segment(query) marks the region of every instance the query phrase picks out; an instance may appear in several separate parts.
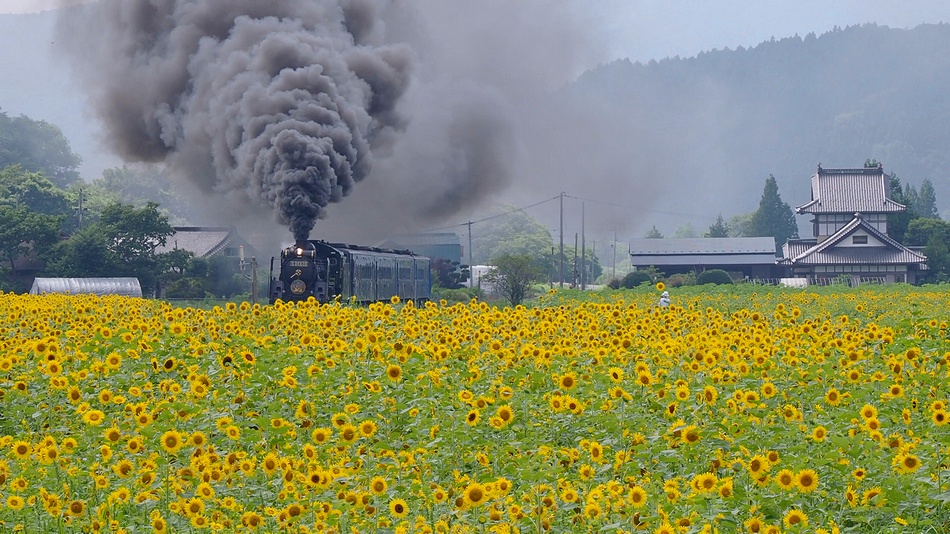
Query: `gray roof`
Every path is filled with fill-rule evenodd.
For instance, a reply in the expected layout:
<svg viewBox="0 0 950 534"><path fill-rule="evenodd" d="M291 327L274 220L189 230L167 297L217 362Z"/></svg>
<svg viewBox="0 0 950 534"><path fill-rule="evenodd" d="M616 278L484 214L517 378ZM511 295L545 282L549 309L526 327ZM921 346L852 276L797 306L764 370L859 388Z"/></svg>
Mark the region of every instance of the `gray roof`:
<svg viewBox="0 0 950 534"><path fill-rule="evenodd" d="M820 243L813 241L789 242L784 249L786 256L779 262L786 265L870 264L923 264L928 260L925 256L904 246L859 217L855 217L837 232ZM858 246L840 247L836 246L859 229L862 229L884 244L884 246ZM805 248L806 243L812 245Z"/></svg>
<svg viewBox="0 0 950 534"><path fill-rule="evenodd" d="M675 238L665 239L643 238L631 239L629 244L632 265L730 265L775 264L775 242L773 237L748 237L746 238Z"/></svg>
<svg viewBox="0 0 950 534"><path fill-rule="evenodd" d="M451 232L433 232L431 233L407 234L397 235L380 242L379 246L385 246L391 248L410 248L414 246L449 245L460 245L461 241L459 236L455 233Z"/></svg>
<svg viewBox="0 0 950 534"><path fill-rule="evenodd" d="M231 229L224 227L175 227L176 233L167 238L165 246L156 247L156 253L163 253L178 249L191 252L197 257L205 257L213 255L223 249L231 242L233 235Z"/></svg>
<svg viewBox="0 0 950 534"><path fill-rule="evenodd" d="M906 207L888 198L889 190L889 178L880 167L853 169L824 169L819 166L818 171L811 177L811 201L795 208L796 213L883 213L904 211Z"/></svg>
<svg viewBox="0 0 950 534"><path fill-rule="evenodd" d="M118 278L36 278L29 293L37 296L45 293L74 294L119 295L125 296L142 297L142 291L138 278L131 278L122 277Z"/></svg>
<svg viewBox="0 0 950 534"><path fill-rule="evenodd" d="M775 253L775 242L773 237L729 237L725 238L641 238L631 239L629 243L631 254L642 255L648 255L661 254L666 255L689 254L734 254Z"/></svg>

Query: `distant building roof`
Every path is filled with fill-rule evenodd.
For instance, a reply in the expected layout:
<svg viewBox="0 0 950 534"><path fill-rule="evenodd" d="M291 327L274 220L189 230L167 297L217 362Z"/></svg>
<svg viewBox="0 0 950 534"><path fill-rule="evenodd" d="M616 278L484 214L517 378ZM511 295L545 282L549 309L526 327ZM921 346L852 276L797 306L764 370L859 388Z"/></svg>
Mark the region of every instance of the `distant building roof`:
<svg viewBox="0 0 950 534"><path fill-rule="evenodd" d="M178 249L185 250L191 252L197 257L206 257L211 256L219 252L236 240L236 234L232 229L225 227L175 227L175 233L166 240L166 244L157 248L156 253L163 253ZM243 244L243 240L238 239L239 244Z"/></svg>
<svg viewBox="0 0 950 534"><path fill-rule="evenodd" d="M118 295L136 297L142 297L142 291L138 278L129 278L122 277L118 278L35 278L29 294L40 295L46 293L73 294Z"/></svg>
<svg viewBox="0 0 950 534"><path fill-rule="evenodd" d="M787 265L873 264L923 264L928 260L925 256L904 246L862 219L859 215L819 244L816 240L801 240L787 242L784 252L786 256L780 263ZM881 244L877 246L838 246L859 229L865 231Z"/></svg>
<svg viewBox="0 0 950 534"><path fill-rule="evenodd" d="M414 246L453 245L460 245L461 243L459 236L451 232L433 232L429 233L410 234L396 235L382 242L390 245L395 244L410 248Z"/></svg>
<svg viewBox="0 0 950 534"><path fill-rule="evenodd" d="M888 198L889 192L889 178L880 166L869 168L847 169L824 169L819 165L817 172L811 177L811 201L795 208L796 214L810 213L814 214L825 213L883 213L904 211L906 207Z"/></svg>
<svg viewBox="0 0 950 534"><path fill-rule="evenodd" d="M742 237L740 238L677 238L665 239L641 238L633 239L629 241L631 260L634 265L729 265L774 264L776 259L775 239L771 237Z"/></svg>

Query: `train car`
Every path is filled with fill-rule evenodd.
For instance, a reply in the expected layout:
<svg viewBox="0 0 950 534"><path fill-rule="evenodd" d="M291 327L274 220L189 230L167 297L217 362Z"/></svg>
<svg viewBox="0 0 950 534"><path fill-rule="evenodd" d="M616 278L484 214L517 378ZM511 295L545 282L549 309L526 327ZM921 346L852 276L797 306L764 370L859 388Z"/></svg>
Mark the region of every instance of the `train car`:
<svg viewBox="0 0 950 534"><path fill-rule="evenodd" d="M274 276L274 257L271 263L270 301L302 301L312 297L321 302L328 302L336 299L366 303L391 300L394 296L419 303L429 300L431 296L431 280L430 259L407 250L392 250L313 240L309 240L285 249L281 252L278 275Z"/></svg>

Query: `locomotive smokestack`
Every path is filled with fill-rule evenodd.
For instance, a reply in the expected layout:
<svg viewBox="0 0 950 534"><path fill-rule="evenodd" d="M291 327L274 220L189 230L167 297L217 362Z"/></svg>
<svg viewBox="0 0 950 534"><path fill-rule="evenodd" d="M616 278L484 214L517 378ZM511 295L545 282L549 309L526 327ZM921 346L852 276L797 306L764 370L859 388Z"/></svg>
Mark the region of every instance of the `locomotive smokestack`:
<svg viewBox="0 0 950 534"><path fill-rule="evenodd" d="M289 226L297 243L304 242L329 203L339 201L371 171L373 146L393 139L383 131L403 126L395 108L407 87L413 58L407 46L383 44L378 0L102 0L71 11L59 21L59 40L64 41L89 89L114 149L128 161L165 161L204 190L242 203L262 203L272 208L278 220Z"/></svg>

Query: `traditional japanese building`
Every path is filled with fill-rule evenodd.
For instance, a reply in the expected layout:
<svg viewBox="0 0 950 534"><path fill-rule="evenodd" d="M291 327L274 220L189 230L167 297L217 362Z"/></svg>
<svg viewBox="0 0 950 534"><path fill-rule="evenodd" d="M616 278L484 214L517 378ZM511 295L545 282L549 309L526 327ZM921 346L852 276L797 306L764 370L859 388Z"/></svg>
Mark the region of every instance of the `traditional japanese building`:
<svg viewBox="0 0 950 534"><path fill-rule="evenodd" d="M666 275L692 272L699 273L712 269L721 269L727 271L736 279L749 278L778 278L782 267L776 266L776 244L774 237L727 237L725 238L638 238L629 240L630 261L635 270L654 266Z"/></svg>
<svg viewBox="0 0 950 534"><path fill-rule="evenodd" d="M812 215L813 238L807 239L791 239L783 247L783 257L778 263L786 267L788 276L798 278L807 278L817 282L849 276L852 285L871 282L886 283L905 282L914 284L927 268L924 255L901 244L888 235L887 215L904 211L906 207L889 198L889 176L884 173L882 166L853 169L823 169L820 165L811 179L811 201L795 208L796 213Z"/></svg>

